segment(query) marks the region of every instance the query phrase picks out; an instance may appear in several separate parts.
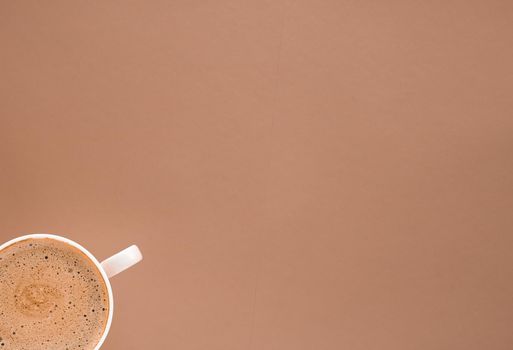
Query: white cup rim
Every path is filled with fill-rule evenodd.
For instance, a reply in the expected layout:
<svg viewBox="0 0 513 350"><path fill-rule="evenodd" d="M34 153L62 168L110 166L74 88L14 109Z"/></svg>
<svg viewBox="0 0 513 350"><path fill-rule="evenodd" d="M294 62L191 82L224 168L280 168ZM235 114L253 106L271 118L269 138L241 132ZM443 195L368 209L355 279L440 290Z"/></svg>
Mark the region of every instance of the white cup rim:
<svg viewBox="0 0 513 350"><path fill-rule="evenodd" d="M100 262L88 250L78 243L65 237L53 234L36 233L38 234L30 234L21 236L10 240L0 245L0 251L15 243L29 239L54 239L68 244L79 250L83 253L95 264L101 275L108 291L109 303L109 313L107 322L101 338L95 346L94 350L99 350L103 344L110 330L113 317L114 303L112 289L109 279Z"/></svg>

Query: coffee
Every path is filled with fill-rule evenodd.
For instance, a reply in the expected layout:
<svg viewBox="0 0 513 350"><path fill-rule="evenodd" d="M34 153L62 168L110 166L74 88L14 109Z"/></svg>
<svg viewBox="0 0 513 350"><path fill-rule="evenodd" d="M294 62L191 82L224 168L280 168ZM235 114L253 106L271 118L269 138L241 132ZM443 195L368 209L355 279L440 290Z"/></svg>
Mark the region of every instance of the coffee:
<svg viewBox="0 0 513 350"><path fill-rule="evenodd" d="M99 342L107 325L110 306L107 287L96 265L80 250L66 243L50 238L28 239L13 244L0 251L0 350L92 350Z"/></svg>

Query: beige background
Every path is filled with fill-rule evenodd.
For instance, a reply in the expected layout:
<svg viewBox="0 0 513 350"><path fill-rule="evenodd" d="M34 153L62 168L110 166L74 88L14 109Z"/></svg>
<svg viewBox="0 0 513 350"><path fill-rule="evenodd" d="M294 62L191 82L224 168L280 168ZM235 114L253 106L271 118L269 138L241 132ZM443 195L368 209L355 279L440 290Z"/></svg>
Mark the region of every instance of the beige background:
<svg viewBox="0 0 513 350"><path fill-rule="evenodd" d="M82 243L101 259L135 241L147 257L143 264L113 280L117 303L115 321L105 349L258 350L511 349L513 345L513 96L513 2L505 0L487 1L196 1L0 1L0 242L25 233L44 232L63 234Z"/></svg>

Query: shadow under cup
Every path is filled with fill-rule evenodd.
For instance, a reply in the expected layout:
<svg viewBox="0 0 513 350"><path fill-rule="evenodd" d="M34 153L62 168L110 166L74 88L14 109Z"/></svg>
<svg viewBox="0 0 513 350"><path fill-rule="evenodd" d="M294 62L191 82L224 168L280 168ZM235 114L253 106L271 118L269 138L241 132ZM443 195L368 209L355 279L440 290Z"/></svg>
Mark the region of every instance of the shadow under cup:
<svg viewBox="0 0 513 350"><path fill-rule="evenodd" d="M99 349L106 337L110 327L113 311L112 289L106 273L99 262L84 248L75 242L59 236L49 235L28 235L8 242L0 247L0 328L0 349L53 350L94 350Z"/></svg>

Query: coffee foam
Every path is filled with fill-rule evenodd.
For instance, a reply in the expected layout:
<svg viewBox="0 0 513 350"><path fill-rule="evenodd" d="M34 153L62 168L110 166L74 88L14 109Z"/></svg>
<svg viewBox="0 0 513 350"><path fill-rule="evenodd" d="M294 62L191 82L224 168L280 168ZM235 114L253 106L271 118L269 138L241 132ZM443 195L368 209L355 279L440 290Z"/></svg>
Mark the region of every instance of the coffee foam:
<svg viewBox="0 0 513 350"><path fill-rule="evenodd" d="M15 243L0 251L0 350L93 350L105 331L110 307L107 288L97 267L88 257L75 247L54 239L46 238L42 239L29 239Z"/></svg>

